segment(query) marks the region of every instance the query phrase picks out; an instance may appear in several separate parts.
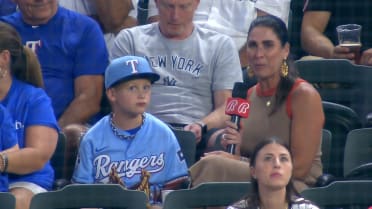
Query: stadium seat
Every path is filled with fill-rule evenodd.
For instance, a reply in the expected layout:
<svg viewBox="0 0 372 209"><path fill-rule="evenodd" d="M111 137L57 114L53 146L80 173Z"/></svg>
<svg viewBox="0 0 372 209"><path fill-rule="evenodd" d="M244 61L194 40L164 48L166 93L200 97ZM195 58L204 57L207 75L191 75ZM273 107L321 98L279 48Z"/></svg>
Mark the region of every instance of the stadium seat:
<svg viewBox="0 0 372 209"><path fill-rule="evenodd" d="M319 92L323 101L326 101L340 104L349 107L355 111L364 127L369 124L368 123L367 115L372 112L372 95L370 91L372 88L372 84L371 80L372 76L372 67L370 66L356 65L348 60L340 59L317 59L315 60L299 60L294 63L299 73L300 77L306 80L314 86Z"/></svg>
<svg viewBox="0 0 372 209"><path fill-rule="evenodd" d="M332 138L330 158L331 163L328 168L328 172L336 177L343 177L343 161L344 149L347 135L350 131L354 129L361 128L362 125L356 113L352 109L342 105L330 102L323 101L322 103L325 116L325 120L324 129L329 130L332 134Z"/></svg>
<svg viewBox="0 0 372 209"><path fill-rule="evenodd" d="M372 179L372 128L363 128L361 129L356 129L349 132L347 136L344 155L344 178L367 178Z"/></svg>
<svg viewBox="0 0 372 209"><path fill-rule="evenodd" d="M372 187L372 181L362 180L352 180L348 181L335 181L328 185L324 187L316 187L307 189L301 192L301 195L305 198L314 202L318 206L322 209L328 208L332 208L334 209L338 208L349 209L366 209L372 205L372 193L370 192Z"/></svg>
<svg viewBox="0 0 372 209"><path fill-rule="evenodd" d="M0 192L0 206L1 204L0 208L3 209L15 209L15 203L16 201L14 196L9 192Z"/></svg>
<svg viewBox="0 0 372 209"><path fill-rule="evenodd" d="M173 131L175 135L178 140L180 146L188 166L189 167L194 164L196 157L196 138L194 134L190 131L187 131L175 128L172 128Z"/></svg>
<svg viewBox="0 0 372 209"><path fill-rule="evenodd" d="M251 182L209 182L201 184L194 188L181 190L176 190L169 193L163 201L163 209L177 209L200 208L207 207L226 206L231 204L241 199L243 196L248 195L251 189Z"/></svg>
<svg viewBox="0 0 372 209"><path fill-rule="evenodd" d="M45 209L90 208L115 208L138 209L146 209L147 198L144 192L133 190L127 190L123 187L117 184L70 184L60 190L35 194L31 201L30 209Z"/></svg>

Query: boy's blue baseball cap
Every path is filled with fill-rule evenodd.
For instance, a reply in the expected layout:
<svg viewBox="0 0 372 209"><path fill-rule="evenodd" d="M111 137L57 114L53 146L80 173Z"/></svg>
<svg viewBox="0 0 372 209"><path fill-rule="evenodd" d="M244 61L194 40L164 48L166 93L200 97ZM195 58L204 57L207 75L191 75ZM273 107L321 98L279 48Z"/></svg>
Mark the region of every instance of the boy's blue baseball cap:
<svg viewBox="0 0 372 209"><path fill-rule="evenodd" d="M134 79L143 78L149 79L152 83L159 80L160 76L153 72L148 62L145 58L136 56L125 56L123 57L117 58L111 61L105 72L105 88L107 89L118 83Z"/></svg>

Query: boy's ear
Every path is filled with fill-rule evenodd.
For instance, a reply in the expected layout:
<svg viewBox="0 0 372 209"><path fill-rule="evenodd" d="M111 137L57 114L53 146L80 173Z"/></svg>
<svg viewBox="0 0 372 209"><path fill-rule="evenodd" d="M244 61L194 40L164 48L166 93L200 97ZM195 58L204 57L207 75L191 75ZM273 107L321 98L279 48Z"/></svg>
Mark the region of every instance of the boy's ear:
<svg viewBox="0 0 372 209"><path fill-rule="evenodd" d="M106 95L107 97L110 102L114 102L116 99L116 93L114 88L110 88L106 90Z"/></svg>

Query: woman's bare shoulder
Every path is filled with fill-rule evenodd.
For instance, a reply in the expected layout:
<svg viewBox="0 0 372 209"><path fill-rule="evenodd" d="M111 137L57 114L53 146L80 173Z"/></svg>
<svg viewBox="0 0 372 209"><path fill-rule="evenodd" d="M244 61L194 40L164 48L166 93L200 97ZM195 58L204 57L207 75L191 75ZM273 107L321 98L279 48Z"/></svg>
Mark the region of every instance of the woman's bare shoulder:
<svg viewBox="0 0 372 209"><path fill-rule="evenodd" d="M293 90L292 95L292 100L297 101L295 100L300 100L300 101L304 99L306 100L311 99L321 100L319 93L310 83L306 82L302 82Z"/></svg>

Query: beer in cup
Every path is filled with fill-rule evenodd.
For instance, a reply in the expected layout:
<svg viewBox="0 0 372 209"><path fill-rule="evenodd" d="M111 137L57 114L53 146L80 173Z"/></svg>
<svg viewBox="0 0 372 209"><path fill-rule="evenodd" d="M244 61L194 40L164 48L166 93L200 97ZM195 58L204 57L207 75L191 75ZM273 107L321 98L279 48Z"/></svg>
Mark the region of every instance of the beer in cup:
<svg viewBox="0 0 372 209"><path fill-rule="evenodd" d="M352 53L353 52L355 55L355 63L359 64L361 53L360 55L361 45L361 31L362 27L360 25L354 24L348 24L344 25L341 25L336 27L336 29L338 36L339 45L343 47L348 47Z"/></svg>

